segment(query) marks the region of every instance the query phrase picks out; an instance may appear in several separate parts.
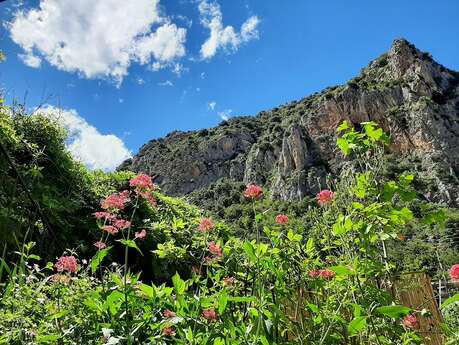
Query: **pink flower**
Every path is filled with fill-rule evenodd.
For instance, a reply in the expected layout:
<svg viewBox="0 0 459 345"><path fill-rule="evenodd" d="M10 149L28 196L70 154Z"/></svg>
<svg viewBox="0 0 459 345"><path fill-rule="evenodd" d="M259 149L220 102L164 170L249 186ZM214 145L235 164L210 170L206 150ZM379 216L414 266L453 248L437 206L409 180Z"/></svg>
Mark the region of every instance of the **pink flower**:
<svg viewBox="0 0 459 345"><path fill-rule="evenodd" d="M176 335L176 333L173 329L173 328L168 326L168 327L163 328L162 333L166 336L172 337Z"/></svg>
<svg viewBox="0 0 459 345"><path fill-rule="evenodd" d="M171 310L167 309L163 311L163 313L164 317L169 319L173 317L175 317L176 314Z"/></svg>
<svg viewBox="0 0 459 345"><path fill-rule="evenodd" d="M152 208L156 208L157 206L157 202L156 198L152 195L151 191L148 191L144 192L139 192L139 195L143 197L151 206Z"/></svg>
<svg viewBox="0 0 459 345"><path fill-rule="evenodd" d="M459 264L455 264L450 268L449 273L451 280L456 281L454 280L459 280Z"/></svg>
<svg viewBox="0 0 459 345"><path fill-rule="evenodd" d="M333 278L336 274L335 272L329 269L323 269L319 270L319 277L326 279Z"/></svg>
<svg viewBox="0 0 459 345"><path fill-rule="evenodd" d="M415 314L411 314L406 316L405 316L403 320L402 321L403 326L409 329L418 329L420 328L420 324L419 320Z"/></svg>
<svg viewBox="0 0 459 345"><path fill-rule="evenodd" d="M217 321L217 315L214 309L212 308L207 309L203 310L202 315L204 318L210 321Z"/></svg>
<svg viewBox="0 0 459 345"><path fill-rule="evenodd" d="M135 232L135 239L142 239L146 237L147 233L145 229L143 229L139 232Z"/></svg>
<svg viewBox="0 0 459 345"><path fill-rule="evenodd" d="M288 216L287 216L283 214L278 214L280 215L277 215L275 219L276 223L281 224L287 224L289 220Z"/></svg>
<svg viewBox="0 0 459 345"><path fill-rule="evenodd" d="M222 248L213 241L212 240L209 244L209 248L208 248L210 253L217 257L221 257L222 255Z"/></svg>
<svg viewBox="0 0 459 345"><path fill-rule="evenodd" d="M208 218L202 218L199 225L199 231L202 232L207 232L213 229L215 226L212 220Z"/></svg>
<svg viewBox="0 0 459 345"><path fill-rule="evenodd" d="M140 174L130 180L130 185L131 187L135 187L136 191L136 192L140 192L142 190L152 190L154 186L151 177L145 174Z"/></svg>
<svg viewBox="0 0 459 345"><path fill-rule="evenodd" d="M245 197L251 199L258 199L262 197L263 193L263 191L261 187L257 185L253 184L246 186L246 189L243 194L244 196Z"/></svg>
<svg viewBox="0 0 459 345"><path fill-rule="evenodd" d="M116 193L112 194L109 196L102 202L101 207L104 209L111 209L120 210L124 209L125 205L129 200L129 191L122 191L124 192Z"/></svg>
<svg viewBox="0 0 459 345"><path fill-rule="evenodd" d="M119 219L115 221L114 226L120 230L128 228L131 226L131 222L128 221L123 219Z"/></svg>
<svg viewBox="0 0 459 345"><path fill-rule="evenodd" d="M61 256L55 264L54 266L57 271L60 272L66 271L70 273L74 273L76 272L78 267L76 258L73 256Z"/></svg>
<svg viewBox="0 0 459 345"><path fill-rule="evenodd" d="M214 258L207 256L205 257L204 258L204 263L205 265L209 265L213 264L215 260L214 259Z"/></svg>
<svg viewBox="0 0 459 345"><path fill-rule="evenodd" d="M335 196L335 193L330 191L326 189L319 192L316 197L318 202L320 206L327 204L333 200Z"/></svg>
<svg viewBox="0 0 459 345"><path fill-rule="evenodd" d="M115 227L110 225L106 225L105 227L104 225L104 231L105 231L113 235L119 232L118 228Z"/></svg>
<svg viewBox="0 0 459 345"><path fill-rule="evenodd" d="M312 270L308 272L308 275L313 278L317 278L319 275L319 270Z"/></svg>
<svg viewBox="0 0 459 345"><path fill-rule="evenodd" d="M100 241L98 241L94 243L94 246L101 250L106 248L107 246L104 242Z"/></svg>
<svg viewBox="0 0 459 345"><path fill-rule="evenodd" d="M318 270L312 270L308 272L308 275L313 278L317 278L319 277L324 279L328 279L333 277L337 274L333 271L328 269L320 269Z"/></svg>
<svg viewBox="0 0 459 345"><path fill-rule="evenodd" d="M235 278L233 277L228 277L230 276L223 278L224 285L229 286L230 286L234 285L235 281Z"/></svg>

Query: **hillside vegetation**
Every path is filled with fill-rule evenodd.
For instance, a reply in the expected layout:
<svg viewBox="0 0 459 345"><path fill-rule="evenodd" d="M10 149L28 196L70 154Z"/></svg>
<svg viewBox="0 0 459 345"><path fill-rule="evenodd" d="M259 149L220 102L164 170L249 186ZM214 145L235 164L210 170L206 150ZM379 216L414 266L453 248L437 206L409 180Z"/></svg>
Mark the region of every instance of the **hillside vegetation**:
<svg viewBox="0 0 459 345"><path fill-rule="evenodd" d="M420 344L424 341L418 331L420 319L428 316L428 311L404 306L390 294L387 284L395 273L407 270L425 270L453 282L459 282L459 257L452 235L457 219L455 211L417 197L415 181L417 177L402 168L388 176L384 156L390 138L374 122L365 122L355 128L345 121L338 129L339 146L345 158L339 176L315 195L300 202L272 201L269 190L263 186L221 182L210 191L194 194L195 202L209 205L207 192L222 199L204 212L181 199L165 196L148 175L128 172L106 173L89 171L71 158L65 148L66 133L54 120L38 112L29 116L23 108L2 105L0 113L0 180L2 259L0 265L0 344L380 344ZM444 303L448 316L445 331L453 343L459 337L454 326L457 321L456 296Z"/></svg>

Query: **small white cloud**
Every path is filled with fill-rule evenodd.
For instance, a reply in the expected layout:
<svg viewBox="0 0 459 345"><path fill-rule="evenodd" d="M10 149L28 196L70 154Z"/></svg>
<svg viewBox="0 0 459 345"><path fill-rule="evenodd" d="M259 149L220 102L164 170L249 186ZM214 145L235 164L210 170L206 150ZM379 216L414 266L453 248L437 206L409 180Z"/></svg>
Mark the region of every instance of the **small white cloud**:
<svg viewBox="0 0 459 345"><path fill-rule="evenodd" d="M158 83L159 86L167 86L172 87L174 85L170 80L166 80L166 81Z"/></svg>
<svg viewBox="0 0 459 345"><path fill-rule="evenodd" d="M119 98L118 102L119 100L119 103L124 103L124 99L123 98Z"/></svg>
<svg viewBox="0 0 459 345"><path fill-rule="evenodd" d="M129 65L134 61L144 64L153 64L158 63L164 66L169 66L185 55L186 29L177 27L168 17L164 17L160 11L159 0L81 0L77 1L65 0L40 0L37 8L30 8L26 10L17 10L9 28L12 40L22 48L24 53L19 55L25 63L32 67L38 67L43 58L58 69L70 72L77 72L87 78L113 78L119 85L128 72Z"/></svg>
<svg viewBox="0 0 459 345"><path fill-rule="evenodd" d="M179 77L185 72L187 72L190 70L186 67L185 67L181 64L180 63L176 63L171 71Z"/></svg>
<svg viewBox="0 0 459 345"><path fill-rule="evenodd" d="M144 79L139 77L139 78L136 79L136 81L138 85L142 85L145 84L145 80Z"/></svg>
<svg viewBox="0 0 459 345"><path fill-rule="evenodd" d="M229 119L231 116L232 111L231 109L228 109L218 112L219 117L225 121L229 120Z"/></svg>
<svg viewBox="0 0 459 345"><path fill-rule="evenodd" d="M28 66L34 68L39 68L41 65L41 58L38 57L33 55L27 54L19 54L18 57Z"/></svg>
<svg viewBox="0 0 459 345"><path fill-rule="evenodd" d="M212 111L214 110L217 104L215 101L212 101L207 103L207 108Z"/></svg>
<svg viewBox="0 0 459 345"><path fill-rule="evenodd" d="M223 22L223 17L220 6L217 2L210 2L206 0L201 0L198 7L201 18L200 20L202 25L210 30L210 36L201 47L201 57L204 59L212 58L220 48L227 51L237 51L242 44L259 37L257 28L260 21L257 16L253 16L247 19L242 25L239 33L235 30L233 26L228 26L224 27Z"/></svg>
<svg viewBox="0 0 459 345"><path fill-rule="evenodd" d="M91 169L101 169L107 171L112 171L117 167L126 159L131 157L132 155L120 138L112 134L101 134L95 127L91 125L74 110L61 110L49 105L40 109L40 112L60 122L69 132L69 137L67 147L70 152L75 159L80 161Z"/></svg>
<svg viewBox="0 0 459 345"><path fill-rule="evenodd" d="M200 92L201 90L198 86L196 89L197 92Z"/></svg>
<svg viewBox="0 0 459 345"><path fill-rule="evenodd" d="M200 74L200 78L203 79L207 78L206 77L206 73L204 72L203 72Z"/></svg>

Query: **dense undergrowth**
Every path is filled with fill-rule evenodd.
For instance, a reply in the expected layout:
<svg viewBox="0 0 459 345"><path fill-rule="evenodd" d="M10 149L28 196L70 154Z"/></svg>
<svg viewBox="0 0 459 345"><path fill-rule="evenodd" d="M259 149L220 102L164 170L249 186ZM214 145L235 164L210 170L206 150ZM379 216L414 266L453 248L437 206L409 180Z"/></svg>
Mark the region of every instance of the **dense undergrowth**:
<svg viewBox="0 0 459 345"><path fill-rule="evenodd" d="M0 344L389 344L420 344L419 322L429 311L402 306L389 292L390 279L396 271L426 269L456 283L459 278L458 255L443 225L455 218L454 212L417 199L413 184L415 176L404 171L388 181L384 174L384 148L389 139L374 123L364 123L362 132L357 132L345 123L340 126L339 146L348 160L337 183L324 189L317 197L296 205L270 201L268 191L257 185L241 186L231 197L235 205L232 211L215 212L229 221L213 219L181 200L163 195L148 176L122 172L112 173L90 172L71 158L65 148L66 134L50 116L27 115L23 108L3 106L0 113L0 138L3 154L0 164L0 233L3 253L0 265ZM459 336L454 334L457 321L456 296L445 303L445 331L453 345Z"/></svg>

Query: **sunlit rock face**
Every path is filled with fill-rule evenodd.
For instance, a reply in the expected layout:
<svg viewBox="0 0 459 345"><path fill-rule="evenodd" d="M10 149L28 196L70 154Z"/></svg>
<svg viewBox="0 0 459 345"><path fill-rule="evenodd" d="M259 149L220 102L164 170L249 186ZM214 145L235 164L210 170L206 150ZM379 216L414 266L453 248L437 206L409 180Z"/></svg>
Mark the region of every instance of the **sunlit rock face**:
<svg viewBox="0 0 459 345"><path fill-rule="evenodd" d="M391 150L398 159L414 163L408 166L428 183L423 193L426 199L458 206L459 202L459 73L448 69L434 61L428 53L421 52L405 40L395 40L389 51L370 63L358 76L344 85L329 88L300 100L251 116L233 118L214 128L199 131L183 132L174 132L163 138L151 141L143 146L137 154L118 168L151 173L164 192L174 195L185 195L194 191L207 188L220 179L261 184L270 190L272 197L283 199L298 199L314 194L326 185L339 171L343 158L335 144L337 126L344 120L354 124L372 120L378 123L391 134Z"/></svg>

